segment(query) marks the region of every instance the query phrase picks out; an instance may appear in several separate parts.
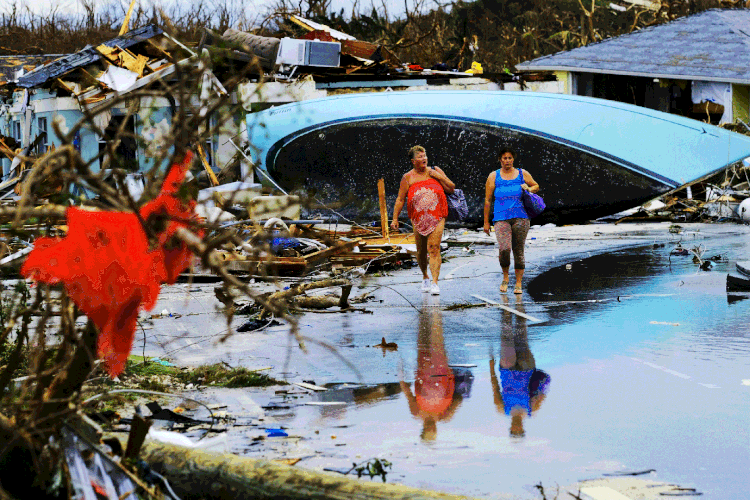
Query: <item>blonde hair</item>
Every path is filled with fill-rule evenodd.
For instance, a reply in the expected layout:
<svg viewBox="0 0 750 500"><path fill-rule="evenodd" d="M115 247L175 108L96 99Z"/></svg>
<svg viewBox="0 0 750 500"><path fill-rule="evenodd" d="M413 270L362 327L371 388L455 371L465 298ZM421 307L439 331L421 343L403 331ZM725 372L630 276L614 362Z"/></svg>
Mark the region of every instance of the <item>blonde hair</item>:
<svg viewBox="0 0 750 500"><path fill-rule="evenodd" d="M420 145L416 145L412 147L408 150L409 159L413 159L418 153L422 152L426 153L426 149L422 146Z"/></svg>

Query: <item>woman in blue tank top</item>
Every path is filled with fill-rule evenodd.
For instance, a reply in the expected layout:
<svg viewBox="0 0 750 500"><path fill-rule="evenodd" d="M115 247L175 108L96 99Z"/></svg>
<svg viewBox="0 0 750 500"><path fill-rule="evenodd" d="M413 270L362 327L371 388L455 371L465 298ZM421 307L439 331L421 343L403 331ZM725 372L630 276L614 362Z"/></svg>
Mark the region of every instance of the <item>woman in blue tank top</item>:
<svg viewBox="0 0 750 500"><path fill-rule="evenodd" d="M484 233L490 235L490 211L492 211L492 219L499 248L499 260L503 275L503 279L500 289L501 293L507 292L509 281L510 257L511 249L514 257L515 283L514 293L522 295L522 280L525 268L524 251L525 240L529 230L530 223L521 199L521 194L524 189L532 193L539 192L539 185L526 170L514 168L515 152L509 148L505 148L500 151L499 158L502 167L491 173L486 181L484 211Z"/></svg>

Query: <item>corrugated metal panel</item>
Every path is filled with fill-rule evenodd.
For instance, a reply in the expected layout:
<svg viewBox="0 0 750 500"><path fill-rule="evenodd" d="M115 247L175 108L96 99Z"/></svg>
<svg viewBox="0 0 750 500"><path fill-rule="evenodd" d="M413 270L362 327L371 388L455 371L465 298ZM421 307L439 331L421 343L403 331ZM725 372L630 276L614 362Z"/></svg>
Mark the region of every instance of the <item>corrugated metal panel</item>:
<svg viewBox="0 0 750 500"><path fill-rule="evenodd" d="M101 56L92 46L87 46L82 50L70 55L62 57L45 66L36 69L20 78L17 85L21 87L30 88L41 85L50 80L61 76L73 69L90 64L99 60ZM147 25L105 42L102 44L111 47L119 46L124 49L163 33L162 29L155 25Z"/></svg>

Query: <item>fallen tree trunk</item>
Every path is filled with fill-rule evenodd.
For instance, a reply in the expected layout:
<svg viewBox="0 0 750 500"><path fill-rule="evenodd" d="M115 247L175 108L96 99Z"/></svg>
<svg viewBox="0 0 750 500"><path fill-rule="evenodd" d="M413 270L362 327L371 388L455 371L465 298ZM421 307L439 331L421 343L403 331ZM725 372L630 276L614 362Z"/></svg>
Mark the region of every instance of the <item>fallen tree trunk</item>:
<svg viewBox="0 0 750 500"><path fill-rule="evenodd" d="M223 455L158 443L147 443L141 451L141 457L157 472L165 476L175 492L182 500L215 499L249 500L272 499L297 500L341 500L345 499L362 500L426 500L430 499L465 500L469 497L446 494L399 485L383 483L378 480L361 480L293 467L268 461L246 458L233 455Z"/></svg>
<svg viewBox="0 0 750 500"><path fill-rule="evenodd" d="M268 301L270 302L286 300L303 293L308 290L338 286L350 286L351 284L348 279L334 278L329 278L304 284L295 285L286 290L276 292L268 297Z"/></svg>

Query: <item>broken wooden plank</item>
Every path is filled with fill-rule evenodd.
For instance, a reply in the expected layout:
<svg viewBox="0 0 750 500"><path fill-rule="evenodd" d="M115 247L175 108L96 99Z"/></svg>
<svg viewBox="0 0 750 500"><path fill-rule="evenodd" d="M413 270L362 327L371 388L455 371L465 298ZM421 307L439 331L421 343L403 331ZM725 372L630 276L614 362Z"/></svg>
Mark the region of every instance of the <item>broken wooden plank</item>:
<svg viewBox="0 0 750 500"><path fill-rule="evenodd" d="M202 164L208 176L212 186L219 186L219 181L208 162L204 151L200 143L196 143L195 146L199 156Z"/></svg>
<svg viewBox="0 0 750 500"><path fill-rule="evenodd" d="M94 76L90 73L84 68L80 66L79 71L83 74L84 80L90 81L92 85L100 87L102 89L109 89L109 87Z"/></svg>
<svg viewBox="0 0 750 500"><path fill-rule="evenodd" d="M145 42L153 48L160 54L166 58L167 60L171 60L172 56L170 53L157 44L156 43L153 39L149 39Z"/></svg>
<svg viewBox="0 0 750 500"><path fill-rule="evenodd" d="M380 210L381 220L381 226L383 238L389 238L388 216L386 204L384 179L380 178L378 181L378 189Z"/></svg>
<svg viewBox="0 0 750 500"><path fill-rule="evenodd" d="M271 260L256 258L258 259L235 260L226 262L226 266L227 270L232 272L257 273L263 273L277 275L300 274L306 270L307 264L304 259L293 257L278 257Z"/></svg>
<svg viewBox="0 0 750 500"><path fill-rule="evenodd" d="M303 257L309 266L323 259L330 257L339 253L351 250L359 244L360 240L358 239L341 243L341 242L327 248Z"/></svg>
<svg viewBox="0 0 750 500"><path fill-rule="evenodd" d="M71 94L75 93L74 89L70 88L64 81L59 78L55 79L56 84L62 88L64 90Z"/></svg>
<svg viewBox="0 0 750 500"><path fill-rule="evenodd" d="M128 32L128 27L131 16L135 5L137 0L131 0L130 4L119 32L118 36L122 36Z"/></svg>
<svg viewBox="0 0 750 500"><path fill-rule="evenodd" d="M117 55L118 49L101 44L94 49L108 62L113 64L117 64L118 60Z"/></svg>
<svg viewBox="0 0 750 500"><path fill-rule="evenodd" d="M293 382L292 384L299 387L310 390L315 391L327 391L328 389L324 387L304 382Z"/></svg>

